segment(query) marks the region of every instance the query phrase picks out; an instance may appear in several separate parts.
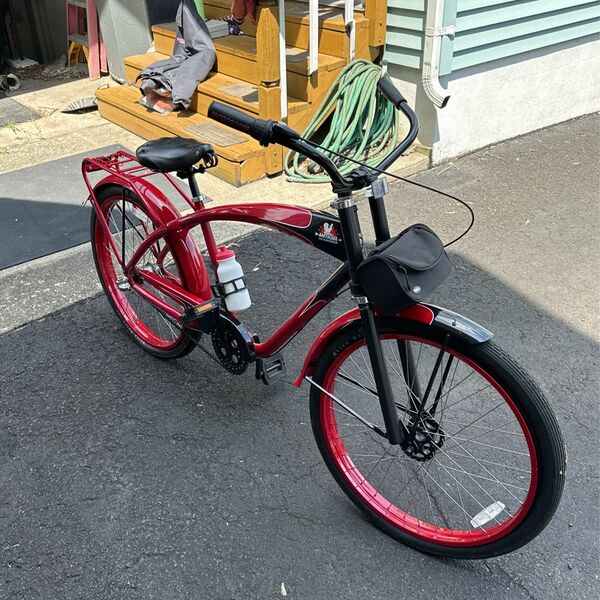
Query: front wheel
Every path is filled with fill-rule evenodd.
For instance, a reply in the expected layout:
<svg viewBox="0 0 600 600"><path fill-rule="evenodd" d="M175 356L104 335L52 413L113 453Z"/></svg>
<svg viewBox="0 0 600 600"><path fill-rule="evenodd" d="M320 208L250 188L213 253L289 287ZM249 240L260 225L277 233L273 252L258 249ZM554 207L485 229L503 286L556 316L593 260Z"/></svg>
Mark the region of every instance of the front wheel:
<svg viewBox="0 0 600 600"><path fill-rule="evenodd" d="M566 456L563 442L555 417L539 389L522 369L492 342L470 344L424 324L397 320L378 320L378 329L392 386L398 417L413 434L415 442L405 448L390 445L380 432L385 430L361 323L344 330L321 356L314 380L310 400L311 420L318 447L330 471L346 494L378 527L396 539L423 552L457 558L486 558L514 551L534 538L547 524L558 506L564 483ZM410 372L401 358L411 351L414 369ZM431 389L423 410L418 409L427 387Z"/></svg>

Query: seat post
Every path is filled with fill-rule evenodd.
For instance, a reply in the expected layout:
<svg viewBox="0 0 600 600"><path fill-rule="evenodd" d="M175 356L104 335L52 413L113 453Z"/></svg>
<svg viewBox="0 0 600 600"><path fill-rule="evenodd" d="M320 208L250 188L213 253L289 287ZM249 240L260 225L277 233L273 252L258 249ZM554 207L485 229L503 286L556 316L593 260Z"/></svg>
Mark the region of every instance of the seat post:
<svg viewBox="0 0 600 600"><path fill-rule="evenodd" d="M195 210L201 210L206 202L210 201L208 197L201 193L196 178L196 171L192 166L186 173L182 173L188 180L193 202L195 206ZM210 258L212 264L215 270L217 267L217 263L216 259L217 255L217 247L213 232L209 221L201 223L201 228L205 242Z"/></svg>
<svg viewBox="0 0 600 600"><path fill-rule="evenodd" d="M203 194L201 192L197 183L196 176L197 170L191 167L184 171L180 171L177 173L179 177L187 179L191 194L191 198L193 203L197 205L200 204L204 204L210 200Z"/></svg>
<svg viewBox="0 0 600 600"><path fill-rule="evenodd" d="M192 202L199 202L203 201L203 196L201 196L200 190L196 180L195 172L194 172L193 168L188 171L187 176L188 181L192 197Z"/></svg>

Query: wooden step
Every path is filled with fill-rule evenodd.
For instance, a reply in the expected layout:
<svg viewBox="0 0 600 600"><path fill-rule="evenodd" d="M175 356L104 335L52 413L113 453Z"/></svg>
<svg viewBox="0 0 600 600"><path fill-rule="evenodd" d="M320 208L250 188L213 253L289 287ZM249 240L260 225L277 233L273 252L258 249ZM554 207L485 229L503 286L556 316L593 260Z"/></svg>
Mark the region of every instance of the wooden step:
<svg viewBox="0 0 600 600"><path fill-rule="evenodd" d="M215 69L220 73L256 85L260 84L256 60L256 39L250 36L229 36L214 40L217 54L217 61ZM308 51L301 48L287 47L287 56L288 94L302 101L312 101L312 88L309 79ZM174 46L175 24L161 24L153 27L155 50L161 54L170 55ZM337 73L347 64L344 58L319 53L319 69L311 77L317 79L322 75L328 80L327 73Z"/></svg>
<svg viewBox="0 0 600 600"><path fill-rule="evenodd" d="M318 12L319 18L319 49L322 53L349 59L349 45L343 17L343 11L336 8L321 7ZM300 2L286 2L286 45L308 50L309 44L309 13L308 4ZM355 12L356 48L356 57L361 58L368 56L368 42L370 21L360 12ZM207 19L219 18L231 14L231 2L227 0L205 0L204 4ZM244 34L249 36L256 37L256 26L247 18L242 27Z"/></svg>
<svg viewBox="0 0 600 600"><path fill-rule="evenodd" d="M208 78L199 84L197 90L192 99L191 111L206 115L210 103L215 100L234 106L250 114L260 116L258 96L258 88L242 80L220 73L211 72ZM157 61L165 59L169 57L157 52L127 57L124 62L127 82L133 85L140 71ZM288 96L288 114L294 114L310 109L310 103Z"/></svg>
<svg viewBox="0 0 600 600"><path fill-rule="evenodd" d="M190 138L198 138L186 128L208 123L215 124L215 122L202 115L189 111L185 111L164 115L152 111L139 104L140 93L137 88L129 86L120 86L100 89L96 92L100 114L108 120L146 139L155 139L167 136L178 136ZM219 158L219 165L210 171L214 175L236 186L262 178L266 173L264 149L255 140L233 129L217 124L217 126L243 140L232 145L220 146L211 140L213 147ZM204 142L208 140L198 139Z"/></svg>

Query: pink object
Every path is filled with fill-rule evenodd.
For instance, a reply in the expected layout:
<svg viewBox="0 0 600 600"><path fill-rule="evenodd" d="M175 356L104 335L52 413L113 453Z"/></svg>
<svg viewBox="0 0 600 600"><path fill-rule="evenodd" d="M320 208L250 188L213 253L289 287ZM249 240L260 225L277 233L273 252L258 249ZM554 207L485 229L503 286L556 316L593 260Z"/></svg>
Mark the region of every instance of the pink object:
<svg viewBox="0 0 600 600"><path fill-rule="evenodd" d="M69 36L76 35L87 36L87 44L89 52L88 61L89 75L90 79L99 79L101 71L107 71L106 53L101 38L98 23L98 19L96 7L96 0L86 0L86 8L81 6L67 1L67 32ZM69 43L73 40L69 39Z"/></svg>
<svg viewBox="0 0 600 600"><path fill-rule="evenodd" d="M100 47L99 34L98 19L96 7L96 0L87 0L87 8L86 12L87 18L87 29L89 49L89 61L88 59L89 75L89 79L96 79L100 78Z"/></svg>

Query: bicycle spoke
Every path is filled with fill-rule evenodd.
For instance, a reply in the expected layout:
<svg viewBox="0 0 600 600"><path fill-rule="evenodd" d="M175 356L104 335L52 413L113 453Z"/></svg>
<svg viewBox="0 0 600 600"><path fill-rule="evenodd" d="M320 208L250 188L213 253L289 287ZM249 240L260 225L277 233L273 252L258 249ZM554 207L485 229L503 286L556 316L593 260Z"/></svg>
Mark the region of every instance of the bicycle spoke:
<svg viewBox="0 0 600 600"><path fill-rule="evenodd" d="M472 367L449 352L445 344L429 346L419 341L419 348L410 348L415 363L409 379L417 377L425 383L423 398L416 395L403 372L399 342L386 337L383 356L393 384L403 390L404 397L415 403L415 409L396 400L396 407L402 421L409 420L415 431L428 431L441 442L433 448L433 456L417 462L399 446L391 447L385 439L376 435L344 409L334 406L339 432L335 437L343 445L351 460L350 467L355 486L377 491L378 502L392 518L398 518L395 507L418 519L422 527L485 532L487 526L501 526L514 517L529 492L531 472L523 462L528 456L523 435L511 410L489 381L479 375ZM381 411L364 343L344 359L333 380L339 395L349 407L360 407L362 417L372 423L381 423ZM360 435L362 428L369 435Z"/></svg>

